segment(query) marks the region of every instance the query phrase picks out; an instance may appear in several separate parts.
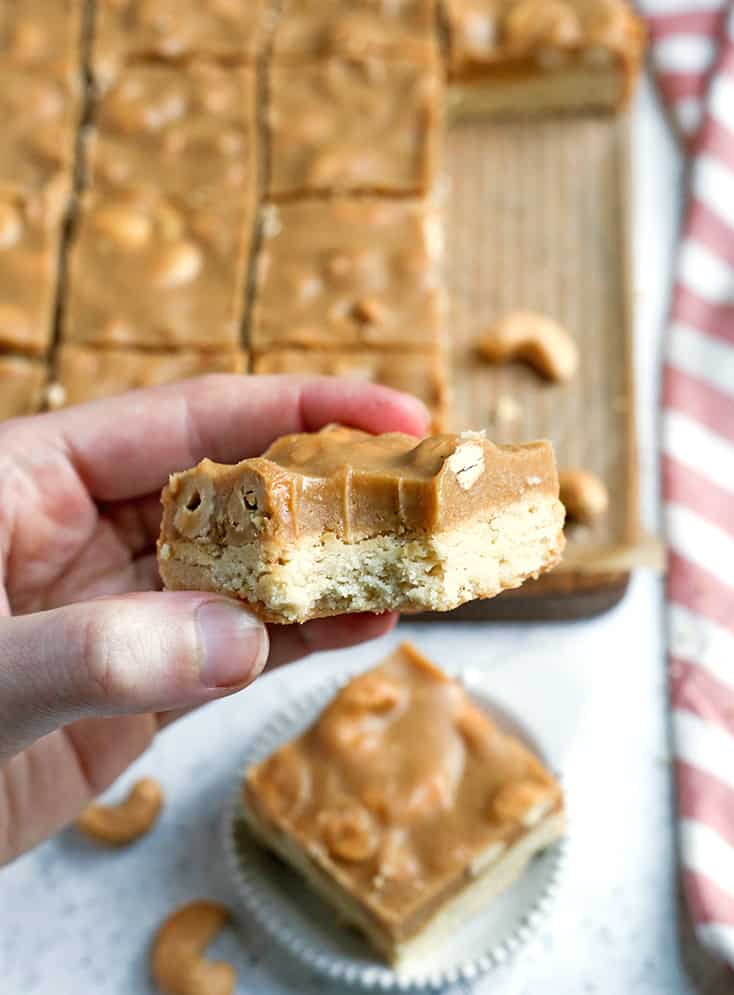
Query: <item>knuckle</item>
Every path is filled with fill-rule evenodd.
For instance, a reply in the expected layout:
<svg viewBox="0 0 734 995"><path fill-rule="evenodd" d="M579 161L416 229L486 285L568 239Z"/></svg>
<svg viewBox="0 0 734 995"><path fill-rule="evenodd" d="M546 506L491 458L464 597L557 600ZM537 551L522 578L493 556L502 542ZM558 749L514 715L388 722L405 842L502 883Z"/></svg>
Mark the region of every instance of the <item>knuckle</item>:
<svg viewBox="0 0 734 995"><path fill-rule="evenodd" d="M116 627L108 611L103 608L96 611L92 608L83 614L80 623L79 645L80 649L80 663L85 689L94 702L114 702L124 695L126 689L115 664Z"/></svg>

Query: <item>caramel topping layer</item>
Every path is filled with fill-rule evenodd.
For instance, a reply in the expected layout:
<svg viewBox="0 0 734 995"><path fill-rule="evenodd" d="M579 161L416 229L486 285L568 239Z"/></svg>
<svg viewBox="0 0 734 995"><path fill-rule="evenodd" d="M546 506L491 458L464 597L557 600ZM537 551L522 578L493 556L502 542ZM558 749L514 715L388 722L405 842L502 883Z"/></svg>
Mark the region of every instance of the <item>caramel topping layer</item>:
<svg viewBox="0 0 734 995"><path fill-rule="evenodd" d="M85 0L4 0L0 5L0 54L3 64L26 68L40 67L65 73L78 65Z"/></svg>
<svg viewBox="0 0 734 995"><path fill-rule="evenodd" d="M542 764L519 740L502 732L470 699L458 683L446 677L406 643L378 667L351 680L327 707L309 730L248 771L244 788L246 803L254 808L261 820L285 833L373 915L395 939L413 936L444 898L459 888L476 862L498 856L544 816L563 807L560 786Z"/></svg>
<svg viewBox="0 0 734 995"><path fill-rule="evenodd" d="M381 384L413 395L422 400L433 414L435 430L440 431L445 416L447 403L447 380L444 356L438 348L427 352L389 352L385 351L315 352L294 349L273 351L256 357L253 364L253 372L257 374L289 374L308 373L348 377Z"/></svg>
<svg viewBox="0 0 734 995"><path fill-rule="evenodd" d="M92 191L83 197L70 255L65 325L65 341L102 345L119 345L146 348L189 347L207 350L237 346L244 298L244 287L251 236L250 211L241 198L224 197L196 208L143 189L117 192Z"/></svg>
<svg viewBox="0 0 734 995"><path fill-rule="evenodd" d="M436 215L424 204L411 201L337 197L326 200L308 200L267 207L263 221L263 242L257 261L255 304L251 345L257 352L290 345L337 349L365 346L379 346L395 349L424 349L437 342L441 324L442 304L438 266L440 232Z"/></svg>
<svg viewBox="0 0 734 995"><path fill-rule="evenodd" d="M412 55L420 52L434 43L436 0L333 0L283 0L274 37L274 58L278 61L333 54L359 57L370 54Z"/></svg>
<svg viewBox="0 0 734 995"><path fill-rule="evenodd" d="M99 100L88 155L93 184L117 187L149 187L188 203L199 204L218 197L239 194L254 200L256 184L255 74L251 68L222 67L211 61L199 60L188 66L173 67L162 64L132 65Z"/></svg>
<svg viewBox="0 0 734 995"><path fill-rule="evenodd" d="M207 373L242 373L245 368L245 355L241 350L224 349L213 352L201 352L185 349L173 352L139 351L118 348L96 349L66 344L61 346L57 355L57 372L56 381L49 390L49 400L52 407L78 403L111 396L133 389L153 386Z"/></svg>
<svg viewBox="0 0 734 995"><path fill-rule="evenodd" d="M42 390L46 375L46 370L43 364L19 357L0 355L0 420L31 414L39 410L42 398Z"/></svg>
<svg viewBox="0 0 734 995"><path fill-rule="evenodd" d="M169 60L185 60L198 56L209 56L232 62L243 59L254 60L262 49L267 27L268 0L96 0L93 68L98 81L107 81L118 76L122 68L132 60L151 56Z"/></svg>
<svg viewBox="0 0 734 995"><path fill-rule="evenodd" d="M3 123L3 139L0 148L0 187L32 193L42 193L51 185L65 184L70 190L76 130L81 111L80 82L70 71L64 75L42 68L19 68L2 64L0 68L0 119Z"/></svg>
<svg viewBox="0 0 734 995"><path fill-rule="evenodd" d="M274 65L270 74L270 193L274 198L316 192L385 192L403 194L428 192L434 177L442 100L442 68L436 56L407 60L325 58L299 65Z"/></svg>
<svg viewBox="0 0 734 995"><path fill-rule="evenodd" d="M163 494L164 515L160 542L181 538L236 545L257 539L279 543L292 541L305 534L331 532L349 542L380 534L439 532L478 516L488 520L497 509L530 494L557 500L558 484L552 449L547 441L514 447L499 447L475 433L431 436L421 441L400 433L374 436L352 429L331 427L314 434L300 434L281 437L261 456L229 467L205 460L193 469L173 475Z"/></svg>
<svg viewBox="0 0 734 995"><path fill-rule="evenodd" d="M586 52L589 60L603 66L616 57L636 64L640 58L644 37L642 26L627 0L445 0L451 38L451 66L455 72L477 64L496 65L537 55L540 67L553 68L563 64L564 52Z"/></svg>
<svg viewBox="0 0 734 995"><path fill-rule="evenodd" d="M46 352L51 342L62 218L65 199L64 191L50 186L43 195L27 195L0 191L0 347L40 355Z"/></svg>

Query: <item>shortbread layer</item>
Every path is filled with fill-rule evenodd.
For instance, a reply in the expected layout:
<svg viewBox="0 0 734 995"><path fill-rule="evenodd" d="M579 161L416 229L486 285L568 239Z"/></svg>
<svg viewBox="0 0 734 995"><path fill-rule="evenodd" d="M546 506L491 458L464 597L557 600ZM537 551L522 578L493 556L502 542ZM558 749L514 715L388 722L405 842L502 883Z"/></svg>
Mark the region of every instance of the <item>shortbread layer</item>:
<svg viewBox="0 0 734 995"><path fill-rule="evenodd" d="M468 601L493 596L547 570L558 561L561 550L560 530L563 516L553 498L526 498L511 504L487 521L478 519L439 534L408 537L385 535L348 543L330 533L307 537L287 545L253 542L227 548L190 541L164 543L160 549L160 570L168 588L224 592L250 603L266 620L286 623L353 612L416 611L448 611Z"/></svg>
<svg viewBox="0 0 734 995"><path fill-rule="evenodd" d="M448 113L452 120L499 118L521 115L537 115L552 112L604 111L616 108L625 100L627 76L616 66L596 68L580 64L566 66L550 72L519 72L515 75L487 72L484 76L465 81L454 81L448 91Z"/></svg>

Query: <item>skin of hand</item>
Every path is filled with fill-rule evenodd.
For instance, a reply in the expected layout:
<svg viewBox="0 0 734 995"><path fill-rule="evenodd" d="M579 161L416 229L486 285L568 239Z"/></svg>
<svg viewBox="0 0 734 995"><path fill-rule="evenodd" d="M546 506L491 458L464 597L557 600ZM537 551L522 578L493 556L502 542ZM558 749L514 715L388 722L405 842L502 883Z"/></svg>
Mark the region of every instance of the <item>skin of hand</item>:
<svg viewBox="0 0 734 995"><path fill-rule="evenodd" d="M262 452L275 437L338 422L374 432L400 431L423 436L429 417L419 401L375 385L331 378L210 376L0 424L0 864L11 860L66 825L148 747L158 729L190 709L245 688L265 667L283 664L314 651L347 646L379 635L394 625L394 616L348 616L268 629L238 602L209 593L162 592L154 553L160 522L160 491L170 473L192 466L205 456L227 464Z"/></svg>

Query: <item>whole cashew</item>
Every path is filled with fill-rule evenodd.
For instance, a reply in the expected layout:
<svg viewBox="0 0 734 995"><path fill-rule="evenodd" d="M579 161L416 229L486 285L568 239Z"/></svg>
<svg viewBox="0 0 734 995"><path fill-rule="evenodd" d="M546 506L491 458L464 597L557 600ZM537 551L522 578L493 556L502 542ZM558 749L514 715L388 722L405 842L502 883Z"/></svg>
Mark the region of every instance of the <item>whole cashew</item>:
<svg viewBox="0 0 734 995"><path fill-rule="evenodd" d="M129 843L151 830L159 818L163 802L163 794L160 784L152 778L146 778L135 783L124 801L116 805L91 804L83 811L77 821L77 828L95 840L113 846L121 846Z"/></svg>
<svg viewBox="0 0 734 995"><path fill-rule="evenodd" d="M203 958L204 950L214 936L230 918L229 910L221 904L201 899L181 907L160 926L153 943L151 958L151 969L153 978L160 991L169 995L232 995L236 984L236 973L233 967L225 962L210 962Z"/></svg>
<svg viewBox="0 0 734 995"><path fill-rule="evenodd" d="M477 348L482 357L490 363L503 363L517 359L526 361L548 379L560 382L569 380L575 374L578 364L578 350L574 341L566 330L551 318L529 311L516 311L503 316L489 328L479 340Z"/></svg>
<svg viewBox="0 0 734 995"><path fill-rule="evenodd" d="M609 501L607 489L601 480L591 472L579 469L567 469L559 472L560 500L565 507L569 518L573 519L583 524L590 524L607 511Z"/></svg>

